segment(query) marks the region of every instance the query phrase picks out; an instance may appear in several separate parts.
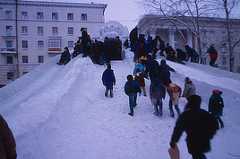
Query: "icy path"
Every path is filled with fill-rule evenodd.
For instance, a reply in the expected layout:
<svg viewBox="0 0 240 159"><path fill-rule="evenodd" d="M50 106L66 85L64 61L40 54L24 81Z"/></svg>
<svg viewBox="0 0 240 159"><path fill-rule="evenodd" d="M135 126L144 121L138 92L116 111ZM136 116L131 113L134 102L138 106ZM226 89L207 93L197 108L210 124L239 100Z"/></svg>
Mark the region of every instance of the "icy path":
<svg viewBox="0 0 240 159"><path fill-rule="evenodd" d="M133 118L127 115L129 110L128 105L128 99L123 90L127 75L131 73L134 66L131 60L113 62L112 65L117 79L117 83L114 89L114 98L104 98L104 88L101 82L101 75L105 68L103 66L93 65L89 59L76 58L65 67L56 66L54 61L46 66L39 68L38 73L31 74L27 77L36 82L30 82L27 78L18 80L19 83L25 83L24 87L17 84L13 85L18 91L13 93L7 89L0 92L0 99L7 98L8 101L3 104L4 109L0 108L1 113L5 115L17 138L17 147L19 159L100 159L150 159L169 158L167 152L169 139L176 119L170 118L167 104L168 98L164 103L164 116L161 118L152 115L153 109L150 102L149 97L139 96L138 104ZM226 119L226 128L220 131L213 142L214 148L208 157L213 158L230 159L235 155L239 154L240 141L238 140L240 119L238 118L240 111L238 107L240 102L239 95L232 85L226 89L223 89L226 106L224 121ZM206 106L210 92L214 88L219 85L212 78L213 74L207 71L200 73L200 69L194 66L189 67L169 62L169 64L179 71L173 74L173 81L183 86L183 80L186 75L193 77L199 93L203 98L203 105ZM182 159L191 159L187 152L183 136L180 145ZM182 98L180 102L180 107L183 108L185 102ZM214 74L216 81L223 75ZM147 91L149 88L149 83L147 80ZM21 92L19 87L22 87L23 92ZM212 83L207 80L213 80Z"/></svg>

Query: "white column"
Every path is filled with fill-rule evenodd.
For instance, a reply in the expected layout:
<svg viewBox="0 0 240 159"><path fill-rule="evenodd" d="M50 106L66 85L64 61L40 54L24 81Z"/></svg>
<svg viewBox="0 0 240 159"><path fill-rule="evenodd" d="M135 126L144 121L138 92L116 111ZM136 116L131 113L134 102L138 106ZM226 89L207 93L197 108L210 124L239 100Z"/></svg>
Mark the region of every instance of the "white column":
<svg viewBox="0 0 240 159"><path fill-rule="evenodd" d="M169 31L169 45L171 45L174 49L175 47L175 31L174 30L170 28Z"/></svg>
<svg viewBox="0 0 240 159"><path fill-rule="evenodd" d="M188 31L187 31L187 43L191 48L192 46L193 42L192 39L193 41L192 32Z"/></svg>

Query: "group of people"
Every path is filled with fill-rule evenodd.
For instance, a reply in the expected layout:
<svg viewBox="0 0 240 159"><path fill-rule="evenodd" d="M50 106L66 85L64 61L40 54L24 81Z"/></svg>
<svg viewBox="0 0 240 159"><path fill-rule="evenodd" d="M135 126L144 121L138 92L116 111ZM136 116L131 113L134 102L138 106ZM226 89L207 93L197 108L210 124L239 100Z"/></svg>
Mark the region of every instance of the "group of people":
<svg viewBox="0 0 240 159"><path fill-rule="evenodd" d="M111 61L109 60L118 60L122 59L122 42L118 36L114 38L111 38L105 37L104 41L98 40L97 39L93 40L87 32L86 30L82 30L82 35L75 44L72 55L67 47L65 47L63 52L62 53L59 61L57 64L61 65L65 65L73 58L81 54L82 54L82 57L90 57L93 63L96 64L102 65Z"/></svg>
<svg viewBox="0 0 240 159"><path fill-rule="evenodd" d="M184 61L189 61L195 63L199 63L200 59L198 52L193 48L188 45L185 45L184 49L178 48L175 49L168 43L165 44L165 42L161 37L157 35L154 40L149 34L147 38L146 39L144 34L139 34L138 36L138 29L136 26L130 33L129 37L130 41L130 45L128 39L124 42L125 49L126 48L130 47L132 52L134 52L134 61L140 57L142 56L146 56L147 54L151 54L154 59L155 59L157 55L164 56L168 60L184 64ZM210 63L209 61L210 66L217 67L215 63L218 57L218 53L216 49L213 44L207 49L207 54L209 55L210 61Z"/></svg>
<svg viewBox="0 0 240 159"><path fill-rule="evenodd" d="M149 79L150 83L149 96L154 108L154 114L157 116L162 116L163 111L163 101L168 93L169 99L168 105L170 112L170 116L175 118L174 108L178 117L170 142L171 149L175 149L178 142L183 132L186 132L187 136L187 145L189 153L191 154L193 159L206 159L205 153L210 151L210 142L219 128L223 128L224 124L221 118L224 106L223 98L221 97L222 91L214 89L210 98L209 99L208 111L201 109L201 97L197 94L195 85L189 77L186 77L183 92L180 86L171 80L171 73L176 71L168 65L164 59L161 60L160 65L151 55L147 55L147 59L143 58L138 59L133 70L133 74L127 75L127 81L124 86L124 91L128 98L130 111L127 115L134 116L134 109L137 105L137 100L138 94L142 94L147 97L147 92L145 86L145 79ZM108 91L110 91L110 97L113 97L113 87L116 83L114 72L109 64L101 77L106 88L105 96L108 96ZM179 101L180 97L185 97L187 102L184 109L181 111L179 107Z"/></svg>

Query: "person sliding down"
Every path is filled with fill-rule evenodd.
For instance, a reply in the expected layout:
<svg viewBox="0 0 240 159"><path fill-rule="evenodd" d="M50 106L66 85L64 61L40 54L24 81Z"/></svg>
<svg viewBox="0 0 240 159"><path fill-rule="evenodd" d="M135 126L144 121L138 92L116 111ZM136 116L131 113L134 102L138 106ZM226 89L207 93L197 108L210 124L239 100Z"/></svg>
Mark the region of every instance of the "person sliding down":
<svg viewBox="0 0 240 159"><path fill-rule="evenodd" d="M66 65L71 59L71 55L68 48L66 47L65 46L64 51L61 55L59 62L56 64L61 65Z"/></svg>

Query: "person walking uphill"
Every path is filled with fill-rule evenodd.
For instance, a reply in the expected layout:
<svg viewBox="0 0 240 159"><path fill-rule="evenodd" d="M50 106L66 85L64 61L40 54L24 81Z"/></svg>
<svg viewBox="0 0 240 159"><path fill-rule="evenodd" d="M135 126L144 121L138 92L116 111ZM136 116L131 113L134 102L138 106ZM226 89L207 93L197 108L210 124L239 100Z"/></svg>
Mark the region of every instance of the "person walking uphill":
<svg viewBox="0 0 240 159"><path fill-rule="evenodd" d="M224 106L223 98L221 97L222 91L216 89L212 91L212 94L209 100L208 110L211 114L215 116L215 117L218 121L220 125L221 128L225 127L224 126L224 124L221 118L222 114L223 114L223 110Z"/></svg>
<svg viewBox="0 0 240 159"><path fill-rule="evenodd" d="M14 137L7 123L1 115L0 116L0 158L3 159L16 159L17 157L16 149L16 145Z"/></svg>
<svg viewBox="0 0 240 159"><path fill-rule="evenodd" d="M172 83L170 83L167 88L167 89L169 93L170 99L169 104L170 116L174 118L175 114L174 116L173 106L174 106L176 111L177 111L178 116L179 116L181 112L180 113L179 104L179 99L181 96L181 91L182 93L181 87L176 84Z"/></svg>
<svg viewBox="0 0 240 159"><path fill-rule="evenodd" d="M196 88L192 81L191 81L189 77L186 77L185 80L184 89L182 97L184 97L188 100L189 97L196 94Z"/></svg>
<svg viewBox="0 0 240 159"><path fill-rule="evenodd" d="M137 97L137 93L141 93L141 90L139 84L136 80L133 80L133 76L132 75L128 75L127 78L127 83L126 81L124 88L126 96L127 94L129 98L129 101L130 113L127 113L131 116L135 115L134 114L134 106L135 108L137 104L136 101Z"/></svg>
<svg viewBox="0 0 240 159"><path fill-rule="evenodd" d="M210 151L211 147L210 145L210 141L214 136L218 128L218 124L216 120L213 115L212 115L206 111L200 108L201 102L201 97L197 95L192 95L189 99L187 106L188 106L188 110L182 113L179 117L176 123L171 139L170 144L171 148L175 148L176 144L179 140L182 135L183 132L186 132L187 137L186 138L187 145L188 151L192 156L193 159L206 159L205 153Z"/></svg>
<svg viewBox="0 0 240 159"><path fill-rule="evenodd" d="M111 65L109 64L108 63L107 68L103 73L102 76L102 80L103 84L106 88L105 94L106 98L108 95L109 90L110 92L110 96L112 99L113 95L113 85L117 84L116 83L116 81L115 77L114 72L111 68Z"/></svg>

